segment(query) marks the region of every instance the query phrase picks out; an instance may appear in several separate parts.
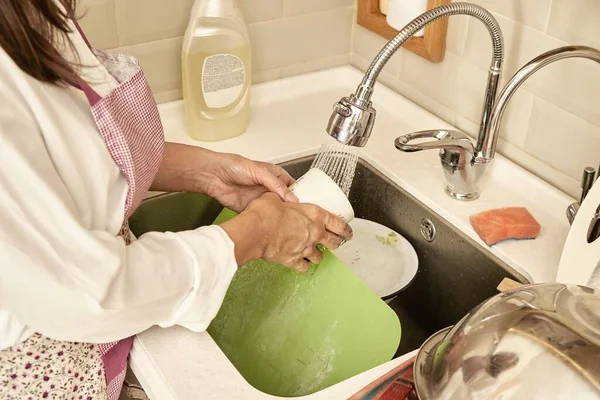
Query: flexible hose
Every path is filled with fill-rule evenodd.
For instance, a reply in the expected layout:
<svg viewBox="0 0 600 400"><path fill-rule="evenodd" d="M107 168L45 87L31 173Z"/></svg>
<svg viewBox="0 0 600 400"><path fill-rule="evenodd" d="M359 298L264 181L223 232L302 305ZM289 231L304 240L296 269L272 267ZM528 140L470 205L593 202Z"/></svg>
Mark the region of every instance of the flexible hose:
<svg viewBox="0 0 600 400"><path fill-rule="evenodd" d="M392 39L387 44L379 53L369 67L357 92L357 96L363 100L368 100L372 91L374 85L381 71L387 62L396 51L412 36L427 25L442 18L454 15L470 15L482 21L488 30L492 39L493 45L493 56L491 69L500 72L503 60L503 36L499 25L495 18L488 11L481 7L471 3L449 3L429 10L417 17L407 25ZM360 95L361 87L364 95ZM367 98L363 97L365 94Z"/></svg>

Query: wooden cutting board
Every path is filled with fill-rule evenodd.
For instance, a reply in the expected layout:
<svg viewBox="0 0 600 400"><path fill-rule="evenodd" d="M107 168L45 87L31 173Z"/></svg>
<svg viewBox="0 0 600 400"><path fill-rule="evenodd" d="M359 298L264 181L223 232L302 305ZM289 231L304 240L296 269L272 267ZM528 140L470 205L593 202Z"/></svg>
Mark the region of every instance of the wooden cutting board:
<svg viewBox="0 0 600 400"><path fill-rule="evenodd" d="M323 262L306 273L300 273L282 266L260 260L251 262L238 270L228 291L222 307L207 331L246 380L256 388L268 394L289 397L311 394L390 360L396 351L400 341L400 323L396 314L337 258L326 250ZM234 217L236 213L225 209L214 223L220 223Z"/></svg>

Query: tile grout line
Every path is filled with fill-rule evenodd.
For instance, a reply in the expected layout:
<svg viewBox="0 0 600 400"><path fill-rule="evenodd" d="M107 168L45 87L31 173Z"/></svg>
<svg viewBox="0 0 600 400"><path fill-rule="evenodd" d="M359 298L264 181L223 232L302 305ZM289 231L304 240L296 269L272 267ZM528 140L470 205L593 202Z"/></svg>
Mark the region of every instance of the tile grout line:
<svg viewBox="0 0 600 400"><path fill-rule="evenodd" d="M120 25L118 15L119 15L118 8L119 8L117 0L112 0L113 4L113 8L115 21L115 25L117 36L117 41L118 47L116 48L120 48L123 47L121 36L121 30L119 27Z"/></svg>
<svg viewBox="0 0 600 400"><path fill-rule="evenodd" d="M350 45L349 53L350 57L350 62L352 62L352 57L354 50L355 38L356 34L357 18L357 4L356 0L353 4L353 11L351 20L351 24Z"/></svg>
<svg viewBox="0 0 600 400"><path fill-rule="evenodd" d="M346 10L355 7L349 6L342 7L338 7L317 11L288 16L284 16L283 11L281 17L271 19L247 24L248 28L249 28L263 24L272 23L297 18L316 15L324 13L330 13L339 12L342 10ZM107 50L112 50L134 46L141 45L179 38L184 36L184 34L160 38L154 39L154 40L135 42L137 43L124 44L122 41L117 15L118 15L117 7L117 1L113 0L114 8L115 26L116 24L118 46Z"/></svg>
<svg viewBox="0 0 600 400"><path fill-rule="evenodd" d="M529 136L534 107L537 97L536 95L523 88L520 89L532 95L531 101L531 104L529 110L526 120L524 123L525 128L524 133L525 133L523 139L523 145L522 149L518 144L512 144L516 147L525 152L526 151L527 137Z"/></svg>
<svg viewBox="0 0 600 400"><path fill-rule="evenodd" d="M152 45L157 43L170 41L181 40L183 41L184 36L182 35L178 35L180 36L175 36L148 41L131 44L120 46L117 48L107 49L107 51L115 51L120 49L124 49L132 47L148 45Z"/></svg>
<svg viewBox="0 0 600 400"><path fill-rule="evenodd" d="M248 24L247 23L248 27L262 24L269 23L276 21L282 21L302 17L310 16L325 13L332 13L336 11L345 10L353 8L352 6L345 6L343 7L339 7L306 13L299 14L286 16L284 15L280 18L276 18L264 21L255 22L255 23Z"/></svg>
<svg viewBox="0 0 600 400"><path fill-rule="evenodd" d="M548 34L550 19L552 12L552 8L554 4L554 0L550 0L550 2L548 10L548 14L546 20L546 25L544 31L544 33Z"/></svg>
<svg viewBox="0 0 600 400"><path fill-rule="evenodd" d="M467 44L467 38L468 38L471 21L471 18L467 18L465 23L466 27L465 28L465 32L462 44L461 43L460 53L462 53L458 56L461 58L464 58Z"/></svg>

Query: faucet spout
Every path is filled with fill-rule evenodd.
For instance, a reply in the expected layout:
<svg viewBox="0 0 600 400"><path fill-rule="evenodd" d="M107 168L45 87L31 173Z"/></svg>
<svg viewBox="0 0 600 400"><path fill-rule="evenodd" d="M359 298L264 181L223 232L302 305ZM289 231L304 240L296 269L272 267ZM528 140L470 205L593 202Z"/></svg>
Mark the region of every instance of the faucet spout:
<svg viewBox="0 0 600 400"><path fill-rule="evenodd" d="M556 61L568 58L586 58L600 63L600 51L591 47L583 46L567 46L554 49L546 52L533 59L518 71L514 75L501 92L492 111L487 129L479 136L476 147L476 162L483 164L489 162L494 158L496 146L499 135L500 127L505 110L510 100L519 87L530 77L536 72L546 66Z"/></svg>

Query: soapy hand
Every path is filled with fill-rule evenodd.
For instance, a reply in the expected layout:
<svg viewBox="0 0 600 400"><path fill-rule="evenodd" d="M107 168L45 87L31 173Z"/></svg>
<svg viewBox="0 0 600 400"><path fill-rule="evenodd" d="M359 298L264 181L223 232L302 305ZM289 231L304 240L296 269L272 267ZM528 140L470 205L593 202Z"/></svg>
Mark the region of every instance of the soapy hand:
<svg viewBox="0 0 600 400"><path fill-rule="evenodd" d="M321 262L323 258L322 252L316 248L318 244L330 249L338 248L342 240L349 240L352 236L352 230L344 220L314 205L297 203L286 203L273 193L265 193L257 199L251 202L246 210L236 217L226 222L221 225L235 244L236 259L240 265L250 260L261 258L271 262L276 262L296 269L303 272L307 271L311 262L317 264Z"/></svg>
<svg viewBox="0 0 600 400"><path fill-rule="evenodd" d="M251 202L266 192L275 193L282 201L297 202L297 198L288 187L295 181L282 167L276 165L262 162L253 161L234 154L219 154L212 167L208 171L209 175L205 192L225 206L239 213L246 209Z"/></svg>

